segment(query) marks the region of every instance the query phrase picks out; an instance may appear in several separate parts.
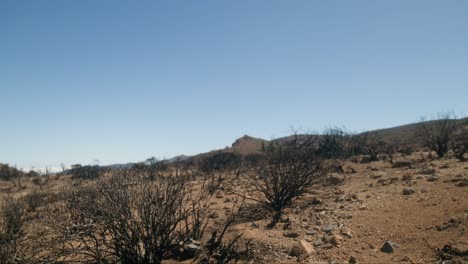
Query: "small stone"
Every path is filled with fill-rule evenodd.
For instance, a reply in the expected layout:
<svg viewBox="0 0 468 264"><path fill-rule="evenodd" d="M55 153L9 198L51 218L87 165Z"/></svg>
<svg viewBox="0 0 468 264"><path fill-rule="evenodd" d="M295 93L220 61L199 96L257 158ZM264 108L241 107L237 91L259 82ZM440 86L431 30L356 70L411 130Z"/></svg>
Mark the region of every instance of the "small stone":
<svg viewBox="0 0 468 264"><path fill-rule="evenodd" d="M468 180L465 179L461 181L456 184L456 186L461 187L463 187L468 186Z"/></svg>
<svg viewBox="0 0 468 264"><path fill-rule="evenodd" d="M426 178L428 180L426 181L433 182L439 180L439 177L435 175L431 175Z"/></svg>
<svg viewBox="0 0 468 264"><path fill-rule="evenodd" d="M386 173L382 171L378 171L380 172L376 172L371 175L371 178L374 179L378 179L386 176Z"/></svg>
<svg viewBox="0 0 468 264"><path fill-rule="evenodd" d="M380 250L383 252L388 253L393 253L394 251L395 245L394 243L390 241L386 241Z"/></svg>
<svg viewBox="0 0 468 264"><path fill-rule="evenodd" d="M216 198L224 198L224 192L220 190L219 189L216 193Z"/></svg>
<svg viewBox="0 0 468 264"><path fill-rule="evenodd" d="M314 241L313 244L315 247L318 247L322 245L323 243L324 242L320 239L318 239Z"/></svg>
<svg viewBox="0 0 468 264"><path fill-rule="evenodd" d="M311 244L304 240L301 240L292 246L292 247L289 254L291 256L297 257L299 261L302 261L306 259L312 254L315 252L314 248Z"/></svg>
<svg viewBox="0 0 468 264"><path fill-rule="evenodd" d="M200 250L201 249L199 244L195 243L190 243L186 245L185 249L185 253L188 256L192 257L196 255Z"/></svg>
<svg viewBox="0 0 468 264"><path fill-rule="evenodd" d="M428 175L433 174L437 171L435 169L431 168L426 168L428 169L424 169L419 172L419 174Z"/></svg>
<svg viewBox="0 0 468 264"><path fill-rule="evenodd" d="M330 243L333 245L337 247L341 247L342 243L344 240L345 239L341 236L339 235L335 235L331 238Z"/></svg>
<svg viewBox="0 0 468 264"><path fill-rule="evenodd" d="M352 238L352 233L350 229L348 228L342 228L340 232L340 234L349 238Z"/></svg>
<svg viewBox="0 0 468 264"><path fill-rule="evenodd" d="M446 163L442 165L438 168L442 169L446 169L449 168L449 164Z"/></svg>
<svg viewBox="0 0 468 264"><path fill-rule="evenodd" d="M323 202L320 198L314 197L311 203L314 205L321 204Z"/></svg>
<svg viewBox="0 0 468 264"><path fill-rule="evenodd" d="M283 234L284 237L292 238L296 238L299 237L299 234L295 232L289 231L285 231Z"/></svg>
<svg viewBox="0 0 468 264"><path fill-rule="evenodd" d="M209 218L213 219L217 219L219 216L219 214L215 211L213 212L210 214L209 213Z"/></svg>
<svg viewBox="0 0 468 264"><path fill-rule="evenodd" d="M327 233L331 233L333 230L337 228L337 225L335 224L330 224L322 228L322 231Z"/></svg>
<svg viewBox="0 0 468 264"><path fill-rule="evenodd" d="M350 264L358 264L357 259L353 256L351 256L348 262Z"/></svg>
<svg viewBox="0 0 468 264"><path fill-rule="evenodd" d="M403 189L403 195L411 195L415 193L415 190L414 189L406 188L408 189Z"/></svg>
<svg viewBox="0 0 468 264"><path fill-rule="evenodd" d="M412 175L408 174L405 174L401 179L402 181L406 181L407 182L412 180Z"/></svg>
<svg viewBox="0 0 468 264"><path fill-rule="evenodd" d="M315 235L317 232L315 230L311 229L306 231L306 235Z"/></svg>

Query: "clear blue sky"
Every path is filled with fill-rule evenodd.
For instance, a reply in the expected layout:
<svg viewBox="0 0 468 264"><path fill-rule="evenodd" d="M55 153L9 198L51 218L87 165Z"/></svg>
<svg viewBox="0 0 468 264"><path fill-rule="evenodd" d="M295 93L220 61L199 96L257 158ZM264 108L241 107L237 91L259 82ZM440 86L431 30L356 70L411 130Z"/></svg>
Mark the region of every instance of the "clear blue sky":
<svg viewBox="0 0 468 264"><path fill-rule="evenodd" d="M102 164L145 160L149 156L168 157L180 154L194 154L229 145L237 138L245 134L268 139L287 135L291 127L318 130L335 124L356 131L393 126L416 121L421 116L449 110L463 116L468 112L468 1L391 0L387 1L219 1L119 1L115 0L41 1L1 0L0 9L0 161L23 167L57 166L61 163L89 163L98 158Z"/></svg>

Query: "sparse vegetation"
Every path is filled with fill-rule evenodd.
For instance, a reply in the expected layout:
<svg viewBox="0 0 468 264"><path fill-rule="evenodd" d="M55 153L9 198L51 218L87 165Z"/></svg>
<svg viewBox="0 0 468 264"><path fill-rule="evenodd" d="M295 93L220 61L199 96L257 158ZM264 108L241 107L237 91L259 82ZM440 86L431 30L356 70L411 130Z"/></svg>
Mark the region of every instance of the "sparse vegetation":
<svg viewBox="0 0 468 264"><path fill-rule="evenodd" d="M376 196L375 185L383 199L406 193L405 202L410 204L416 195L427 196L439 191L437 184L448 184L454 187L451 204L464 195L463 190L468 184L464 172L466 165L453 159L465 160L467 145L466 131L455 125L449 138L447 159L427 161L428 153L412 141L394 139L390 141L379 132L353 134L339 128L330 129L319 135L298 134L272 141L239 141L238 148L243 150L256 148L240 145L246 142L260 146L256 152L240 154L228 149L201 155L194 159L187 158L180 162L161 161L151 158L135 165L131 169L73 165L71 170L62 172L61 177L43 176L32 172L25 174L9 166L1 166L0 171L5 175L0 182L2 204L0 224L0 263L152 263L188 261L196 263L244 263L252 260L256 263L270 263L279 259L284 261L285 248L275 248L278 241L289 246L307 246L304 234L316 237L316 231L310 231L311 227L322 231L318 239L327 246L342 243L356 242L346 230L334 224L350 225L355 218L376 228L375 224L367 219L369 208L376 217L390 212L379 210L368 197ZM461 218L445 220L438 219L442 224L435 227L434 232L464 227ZM332 242L324 241L321 234L330 226L336 230L329 235L341 234ZM318 246L314 248L326 256L331 253ZM291 245L289 237L295 237L302 242ZM399 218L408 217L394 210L390 214L399 214ZM423 162L418 162L419 154L425 154ZM435 204L430 210L439 210ZM391 165L387 164L381 160L391 161ZM373 257L365 256L363 262ZM437 195L439 200L446 196ZM395 188L390 191L385 186ZM387 206L395 206L388 201ZM298 259L304 259L300 253Z"/></svg>
<svg viewBox="0 0 468 264"><path fill-rule="evenodd" d="M316 155L315 146L316 137L301 136L303 137L295 136L292 140L278 147L266 151L260 162L250 170L247 176L249 184L255 189L254 195L257 201L261 203L264 207L274 212L273 218L270 227L273 227L281 218L284 208L291 205L292 200L308 191L317 180L324 175L325 171L322 160Z"/></svg>
<svg viewBox="0 0 468 264"><path fill-rule="evenodd" d="M468 133L464 131L460 131L458 134L453 137L451 144L452 149L456 158L461 161L465 161L466 160L465 155L468 151Z"/></svg>
<svg viewBox="0 0 468 264"><path fill-rule="evenodd" d="M433 121L427 121L423 118L422 118L418 132L418 136L422 145L432 151L436 152L440 158L446 155L449 149L449 145L453 135L456 130L456 125L455 118L454 114L450 113L439 113L437 120Z"/></svg>
<svg viewBox="0 0 468 264"><path fill-rule="evenodd" d="M180 259L186 257L193 257L203 254L209 258L215 255L223 259L220 263L235 257L238 238L228 243L223 239L226 232L234 220L241 205L234 206L231 216L221 230L215 229L212 234L211 240L204 244L207 248L188 248L189 244L194 247L194 240L205 239L204 232L209 220L207 216L209 196L203 186L199 189L189 183L189 178L185 176L173 176L151 175L154 171L140 172L136 173L132 170L119 170L105 175L92 184L63 193L64 203L56 205L54 210L55 214L48 220L49 227L54 230L56 243L55 254L58 258L77 258L90 261L94 263L112 262L129 263L159 263L165 258Z"/></svg>
<svg viewBox="0 0 468 264"><path fill-rule="evenodd" d="M24 217L25 213L24 208L21 202L15 199L11 198L6 198L1 206L0 217L0 263L4 264L12 263L16 263L24 261L23 254L18 244L19 240L22 235L24 222Z"/></svg>
<svg viewBox="0 0 468 264"><path fill-rule="evenodd" d="M97 165L89 165L83 166L79 164L76 164L71 166L71 170L70 172L75 179L97 179L103 172L103 168Z"/></svg>

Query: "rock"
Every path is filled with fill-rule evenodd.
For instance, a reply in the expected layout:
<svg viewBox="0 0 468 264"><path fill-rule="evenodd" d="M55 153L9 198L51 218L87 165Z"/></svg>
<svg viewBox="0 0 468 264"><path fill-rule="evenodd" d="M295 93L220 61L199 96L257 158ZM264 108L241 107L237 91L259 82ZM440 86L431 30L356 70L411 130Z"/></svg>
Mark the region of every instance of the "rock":
<svg viewBox="0 0 468 264"><path fill-rule="evenodd" d="M344 240L345 239L341 236L339 235L335 235L331 238L330 243L333 245L337 247L341 247L342 243Z"/></svg>
<svg viewBox="0 0 468 264"><path fill-rule="evenodd" d="M323 241L327 243L330 243L330 241L332 238L332 236L328 234L324 234L326 235L323 235L322 240Z"/></svg>
<svg viewBox="0 0 468 264"><path fill-rule="evenodd" d="M371 175L371 178L374 179L378 179L383 177L386 176L386 173L382 171L378 171L380 172L376 172Z"/></svg>
<svg viewBox="0 0 468 264"><path fill-rule="evenodd" d="M192 251L196 251L200 250L200 246L193 243L191 243L187 245L186 248L187 250Z"/></svg>
<svg viewBox="0 0 468 264"><path fill-rule="evenodd" d="M218 190L216 193L216 198L224 198L224 192L222 190Z"/></svg>
<svg viewBox="0 0 468 264"><path fill-rule="evenodd" d="M426 181L433 182L439 180L439 177L435 175L431 175L426 178L428 180Z"/></svg>
<svg viewBox="0 0 468 264"><path fill-rule="evenodd" d="M393 163L392 167L395 168L410 167L411 167L412 163L409 161L397 161Z"/></svg>
<svg viewBox="0 0 468 264"><path fill-rule="evenodd" d="M284 237L292 238L296 238L299 237L299 234L295 232L289 231L285 231L283 234Z"/></svg>
<svg viewBox="0 0 468 264"><path fill-rule="evenodd" d="M317 232L315 230L311 229L306 231L306 235L315 235Z"/></svg>
<svg viewBox="0 0 468 264"><path fill-rule="evenodd" d="M449 168L449 164L446 163L442 165L438 168L442 169L446 169Z"/></svg>
<svg viewBox="0 0 468 264"><path fill-rule="evenodd" d="M357 259L353 256L351 256L348 262L350 264L358 264Z"/></svg>
<svg viewBox="0 0 468 264"><path fill-rule="evenodd" d="M209 218L213 219L217 219L219 216L219 214L215 211L209 214Z"/></svg>
<svg viewBox="0 0 468 264"><path fill-rule="evenodd" d="M350 229L348 228L343 228L340 230L340 234L349 238L352 238L352 233Z"/></svg>
<svg viewBox="0 0 468 264"><path fill-rule="evenodd" d="M407 174L403 175L403 176L401 180L403 181L407 181L407 182L412 180L412 175L408 174Z"/></svg>
<svg viewBox="0 0 468 264"><path fill-rule="evenodd" d="M468 180L464 179L463 180L457 183L456 186L461 187L463 187L468 186Z"/></svg>
<svg viewBox="0 0 468 264"><path fill-rule="evenodd" d="M312 254L315 252L314 248L311 244L304 240L300 240L292 246L292 247L289 254L291 256L297 257L299 261L302 261L306 259Z"/></svg>
<svg viewBox="0 0 468 264"><path fill-rule="evenodd" d="M386 241L383 246L382 246L380 250L383 252L388 253L393 253L394 251L395 245L396 244L390 241Z"/></svg>
<svg viewBox="0 0 468 264"><path fill-rule="evenodd" d="M346 200L346 195L342 195L338 196L335 200L335 202L342 202Z"/></svg>
<svg viewBox="0 0 468 264"><path fill-rule="evenodd" d="M362 205L357 209L362 210L368 210L368 207L366 205Z"/></svg>
<svg viewBox="0 0 468 264"><path fill-rule="evenodd" d="M320 239L318 239L314 241L313 244L315 247L318 247L322 245L323 243L324 242Z"/></svg>
<svg viewBox="0 0 468 264"><path fill-rule="evenodd" d="M322 231L328 233L330 233L337 228L337 225L335 224L330 224L322 228Z"/></svg>
<svg viewBox="0 0 468 264"><path fill-rule="evenodd" d="M198 254L198 253L201 249L200 242L199 242L195 240L190 240L190 243L185 246L184 254L188 256L186 257L193 257Z"/></svg>
<svg viewBox="0 0 468 264"><path fill-rule="evenodd" d="M428 175L434 174L436 171L435 169L431 168L426 168L428 169L424 169L420 171L419 170L419 174Z"/></svg>
<svg viewBox="0 0 468 264"><path fill-rule="evenodd" d="M323 202L320 198L314 197L311 203L314 205L321 204Z"/></svg>
<svg viewBox="0 0 468 264"><path fill-rule="evenodd" d="M406 188L407 189L403 189L403 195L411 195L415 193L415 190L414 189Z"/></svg>

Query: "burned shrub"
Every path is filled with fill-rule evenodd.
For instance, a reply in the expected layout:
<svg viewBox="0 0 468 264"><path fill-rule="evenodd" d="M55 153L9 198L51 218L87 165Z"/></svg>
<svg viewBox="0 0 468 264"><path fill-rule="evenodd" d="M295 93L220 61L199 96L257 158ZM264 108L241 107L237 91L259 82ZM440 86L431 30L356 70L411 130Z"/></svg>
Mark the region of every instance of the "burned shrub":
<svg viewBox="0 0 468 264"><path fill-rule="evenodd" d="M321 158L317 156L314 148L316 137L302 137L294 136L294 139L275 148L275 149L266 151L259 164L253 167L248 171L247 178L249 185L253 187L255 191L254 195L256 200L265 208L274 212L274 217L269 227L273 227L280 219L284 208L290 205L293 199L307 192L316 181L319 178L324 175L325 170Z"/></svg>
<svg viewBox="0 0 468 264"><path fill-rule="evenodd" d="M71 173L72 174L72 178L75 179L85 179L89 180L96 179L102 174L104 173L104 169L97 165L89 165L83 166L79 164L76 164L71 166L70 174Z"/></svg>
<svg viewBox="0 0 468 264"><path fill-rule="evenodd" d="M25 213L24 208L21 202L12 198L7 198L3 203L1 207L0 216L0 263L16 263L24 261L23 254L22 250L20 249L19 242L23 232L24 220Z"/></svg>
<svg viewBox="0 0 468 264"><path fill-rule="evenodd" d="M439 158L443 157L448 152L449 148L449 144L456 129L456 123L455 116L451 113L439 113L437 120L430 121L426 121L422 119L417 132L417 136L419 139L422 146L426 147L430 150L436 152Z"/></svg>
<svg viewBox="0 0 468 264"><path fill-rule="evenodd" d="M119 170L104 175L94 182L84 182L82 186L78 186L62 194L65 202L59 203L52 209L53 215L49 218L48 225L53 232L51 236L55 243L53 253L56 259L71 258L76 258L95 263L159 263L166 258L179 259L198 256L206 248L202 247L189 254L187 246L195 240L202 240L206 238L204 234L209 220L208 215L209 197L204 184L200 189L192 184L186 176L177 176L165 177L158 174L151 176L152 170L137 173L132 170ZM227 245L223 242L224 230L220 233L215 228L216 245L212 246L212 254L217 254ZM232 222L227 222L225 230L230 226Z"/></svg>
<svg viewBox="0 0 468 264"><path fill-rule="evenodd" d="M461 161L465 161L465 155L468 151L468 133L463 131L460 132L460 133L455 136L454 137L451 143L451 147L455 157L456 158Z"/></svg>

